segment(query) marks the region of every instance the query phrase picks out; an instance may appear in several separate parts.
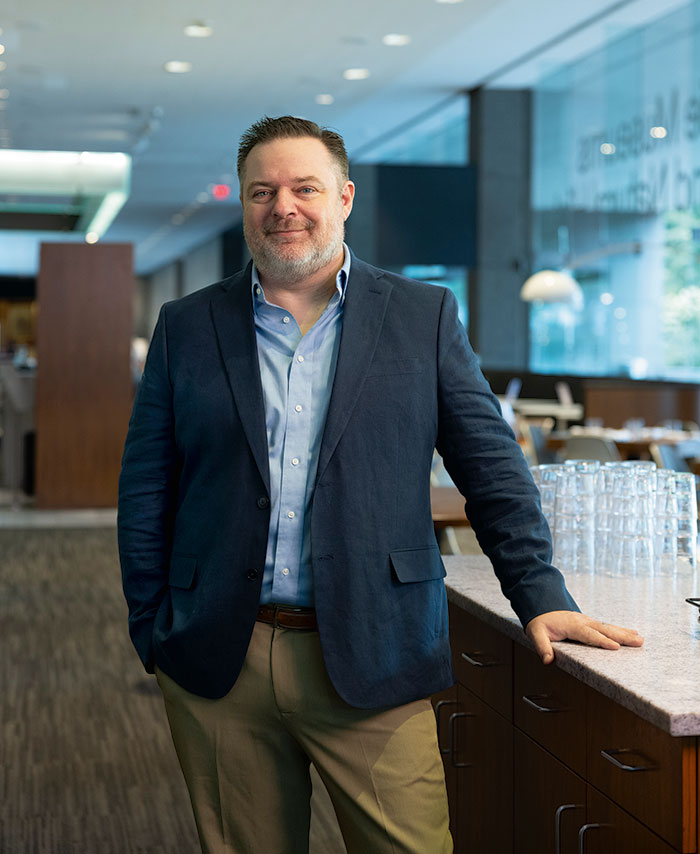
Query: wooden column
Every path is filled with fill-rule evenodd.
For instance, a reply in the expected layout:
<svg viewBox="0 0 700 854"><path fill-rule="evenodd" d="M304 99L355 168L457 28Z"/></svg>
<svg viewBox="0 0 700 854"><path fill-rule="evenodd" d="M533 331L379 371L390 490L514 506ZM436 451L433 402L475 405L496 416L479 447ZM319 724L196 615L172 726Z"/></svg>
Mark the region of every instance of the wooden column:
<svg viewBox="0 0 700 854"><path fill-rule="evenodd" d="M91 508L116 506L118 477L122 450L132 403L132 385L130 363L133 288L132 249L131 244L42 244L37 290L39 312L37 332L38 365L36 395L36 502L38 508Z"/></svg>

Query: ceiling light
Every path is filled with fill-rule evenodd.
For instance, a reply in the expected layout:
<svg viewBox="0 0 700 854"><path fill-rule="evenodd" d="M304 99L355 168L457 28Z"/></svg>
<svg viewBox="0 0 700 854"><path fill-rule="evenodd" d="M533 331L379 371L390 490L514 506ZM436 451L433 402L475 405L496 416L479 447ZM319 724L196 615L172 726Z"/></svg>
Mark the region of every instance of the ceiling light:
<svg viewBox="0 0 700 854"><path fill-rule="evenodd" d="M383 36L382 41L386 46L405 46L411 42L411 38L409 35L405 34L390 33Z"/></svg>
<svg viewBox="0 0 700 854"><path fill-rule="evenodd" d="M0 61L0 72L1 72L5 70L7 66L5 62L4 61Z"/></svg>
<svg viewBox="0 0 700 854"><path fill-rule="evenodd" d="M343 77L347 80L360 80L368 78L370 75L370 71L365 68L347 68L343 73Z"/></svg>
<svg viewBox="0 0 700 854"><path fill-rule="evenodd" d="M0 45L0 55L4 54L5 50L5 46L1 44Z"/></svg>
<svg viewBox="0 0 700 854"><path fill-rule="evenodd" d="M184 32L188 37L199 38L205 38L210 37L213 33L213 28L200 21L201 22L195 22L185 27Z"/></svg>
<svg viewBox="0 0 700 854"><path fill-rule="evenodd" d="M615 153L616 149L615 145L611 143L604 143L600 145L600 150L603 155L611 155Z"/></svg>
<svg viewBox="0 0 700 854"><path fill-rule="evenodd" d="M94 244L98 242L99 238L99 234L93 231L89 231L85 236L85 242L89 244Z"/></svg>
<svg viewBox="0 0 700 854"><path fill-rule="evenodd" d="M200 192L196 198L197 203L201 205L208 203L210 197L207 192Z"/></svg>
<svg viewBox="0 0 700 854"><path fill-rule="evenodd" d="M320 105L330 105L334 103L334 96L330 94L319 94L315 96L315 102Z"/></svg>
<svg viewBox="0 0 700 854"><path fill-rule="evenodd" d="M655 126L650 129L650 135L652 138L661 139L665 138L667 135L667 130L662 126Z"/></svg>
<svg viewBox="0 0 700 854"><path fill-rule="evenodd" d="M436 0L436 2L446 4L454 4L462 2L462 0Z"/></svg>
<svg viewBox="0 0 700 854"><path fill-rule="evenodd" d="M164 64L164 69L170 73L189 73L192 69L192 64L187 61L172 60L174 61L169 61Z"/></svg>

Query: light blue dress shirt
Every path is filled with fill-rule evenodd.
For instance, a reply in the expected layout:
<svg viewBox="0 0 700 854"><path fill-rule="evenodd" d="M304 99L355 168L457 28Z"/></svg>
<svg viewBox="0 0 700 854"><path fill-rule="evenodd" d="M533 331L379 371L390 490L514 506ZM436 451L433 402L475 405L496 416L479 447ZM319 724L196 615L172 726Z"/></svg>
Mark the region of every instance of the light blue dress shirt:
<svg viewBox="0 0 700 854"><path fill-rule="evenodd" d="M264 400L269 460L271 512L266 557L260 601L305 606L313 606L309 513L317 470L320 445L332 388L339 348L344 296L350 269L350 253L344 244L344 263L335 280L337 290L316 322L303 337L295 318L288 311L267 301L254 265L252 272L253 301L257 346Z"/></svg>

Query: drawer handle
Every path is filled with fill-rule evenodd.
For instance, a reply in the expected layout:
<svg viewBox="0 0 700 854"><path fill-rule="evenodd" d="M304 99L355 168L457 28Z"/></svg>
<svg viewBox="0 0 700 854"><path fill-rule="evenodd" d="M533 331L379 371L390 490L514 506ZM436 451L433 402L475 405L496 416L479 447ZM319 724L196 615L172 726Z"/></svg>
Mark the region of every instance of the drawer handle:
<svg viewBox="0 0 700 854"><path fill-rule="evenodd" d="M551 699L550 695L544 694L537 694L535 695L523 695L522 700L528 705L540 713L555 713L569 710L567 708L548 705L543 705L541 701Z"/></svg>
<svg viewBox="0 0 700 854"><path fill-rule="evenodd" d="M561 827L562 815L566 810L583 809L584 805L572 804L563 804L556 809L555 816L555 854L561 854Z"/></svg>
<svg viewBox="0 0 700 854"><path fill-rule="evenodd" d="M625 763L616 758L618 756L622 754L633 754L634 756L635 751L628 749L603 749L600 752L603 757L619 769L630 772L648 771L656 769L654 765L633 765Z"/></svg>
<svg viewBox="0 0 700 854"><path fill-rule="evenodd" d="M461 657L470 664L477 667L491 667L498 666L502 663L499 660L489 657L488 654L478 651L472 651L468 653L464 652L461 653Z"/></svg>
<svg viewBox="0 0 700 854"><path fill-rule="evenodd" d="M450 762L453 768L460 768L471 767L473 763L467 763L457 762L455 758L455 722L458 718L469 717L473 717L476 715L466 712L455 712L450 716L449 721L450 733L449 750Z"/></svg>
<svg viewBox="0 0 700 854"><path fill-rule="evenodd" d="M609 826L602 823L589 823L584 825L579 829L578 840L578 846L579 854L585 854L585 835L589 830Z"/></svg>
<svg viewBox="0 0 700 854"><path fill-rule="evenodd" d="M441 718L440 711L443 707L453 705L458 705L458 700L440 700L435 705L434 709L436 720L437 739L441 755L447 755L450 751L450 747L443 748L440 744L440 722Z"/></svg>

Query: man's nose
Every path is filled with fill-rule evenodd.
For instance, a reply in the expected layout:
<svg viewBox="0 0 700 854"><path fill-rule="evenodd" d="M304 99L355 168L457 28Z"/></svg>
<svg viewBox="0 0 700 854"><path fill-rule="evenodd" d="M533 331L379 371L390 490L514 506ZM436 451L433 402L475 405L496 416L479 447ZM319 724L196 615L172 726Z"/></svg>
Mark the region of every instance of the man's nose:
<svg viewBox="0 0 700 854"><path fill-rule="evenodd" d="M285 188L279 188L275 197L272 213L278 217L283 218L296 213L296 199L293 193L289 190Z"/></svg>

